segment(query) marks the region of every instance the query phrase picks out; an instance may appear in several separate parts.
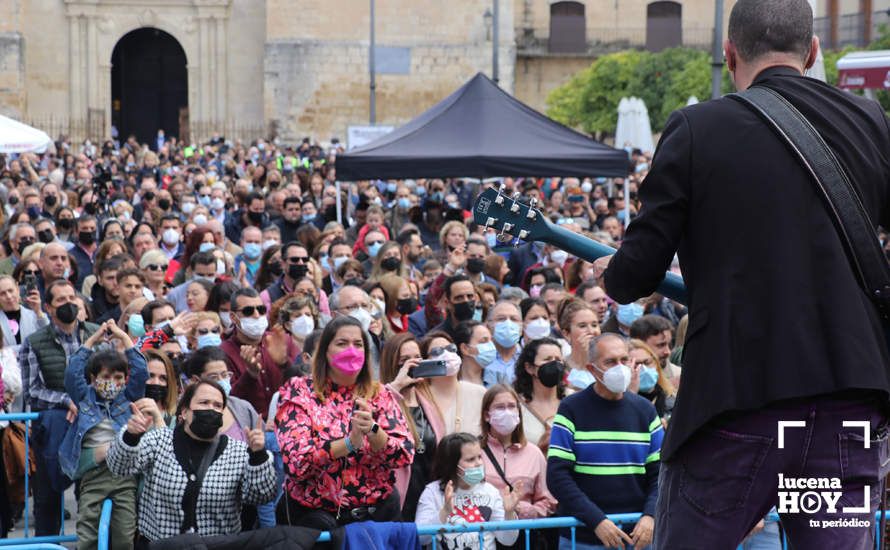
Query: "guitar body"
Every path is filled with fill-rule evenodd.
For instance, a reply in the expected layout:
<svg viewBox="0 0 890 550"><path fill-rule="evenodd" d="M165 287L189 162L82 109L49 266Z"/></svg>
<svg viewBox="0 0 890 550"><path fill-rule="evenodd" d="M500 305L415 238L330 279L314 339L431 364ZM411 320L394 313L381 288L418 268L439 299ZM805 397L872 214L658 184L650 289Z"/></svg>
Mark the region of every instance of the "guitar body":
<svg viewBox="0 0 890 550"><path fill-rule="evenodd" d="M552 223L539 211L533 207L519 202L490 187L477 197L473 207L474 220L477 224L498 229L500 240L505 240L508 236L517 237L525 241L542 241L555 246L589 262L615 253L616 249ZM683 305L687 305L687 293L681 276L668 272L656 291L661 294ZM890 330L888 330L888 341L890 341Z"/></svg>

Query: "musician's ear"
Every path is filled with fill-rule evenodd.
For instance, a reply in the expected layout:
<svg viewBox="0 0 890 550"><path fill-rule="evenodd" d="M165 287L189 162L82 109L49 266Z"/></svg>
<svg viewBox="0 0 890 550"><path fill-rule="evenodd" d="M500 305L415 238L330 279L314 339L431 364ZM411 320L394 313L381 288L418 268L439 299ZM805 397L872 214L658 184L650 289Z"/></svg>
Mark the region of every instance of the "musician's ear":
<svg viewBox="0 0 890 550"><path fill-rule="evenodd" d="M735 48L733 44L727 39L723 43L724 60L730 73L734 73L736 69L737 61L737 53Z"/></svg>
<svg viewBox="0 0 890 550"><path fill-rule="evenodd" d="M810 69L814 65L818 56L819 48L820 46L818 37L814 35L811 41L811 47L807 57L805 60L804 69Z"/></svg>

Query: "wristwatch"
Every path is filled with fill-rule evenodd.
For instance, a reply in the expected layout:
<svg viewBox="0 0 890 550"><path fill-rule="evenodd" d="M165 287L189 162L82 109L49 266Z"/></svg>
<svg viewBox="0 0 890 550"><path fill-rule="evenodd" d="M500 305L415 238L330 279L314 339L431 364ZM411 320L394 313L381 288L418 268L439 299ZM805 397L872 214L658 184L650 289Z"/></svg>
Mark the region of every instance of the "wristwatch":
<svg viewBox="0 0 890 550"><path fill-rule="evenodd" d="M372 434L377 434L379 430L379 424L378 424L375 422L372 426L370 430Z"/></svg>

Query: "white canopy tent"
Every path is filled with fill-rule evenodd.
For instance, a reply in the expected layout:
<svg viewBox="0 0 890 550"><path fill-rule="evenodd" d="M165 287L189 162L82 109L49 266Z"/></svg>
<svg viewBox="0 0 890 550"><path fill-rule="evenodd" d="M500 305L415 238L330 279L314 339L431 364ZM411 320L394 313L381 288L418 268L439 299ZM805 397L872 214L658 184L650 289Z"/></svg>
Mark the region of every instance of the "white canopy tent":
<svg viewBox="0 0 890 550"><path fill-rule="evenodd" d="M652 135L650 122L647 109L643 101L635 97L622 98L618 107L618 119L615 137L615 147L619 148L630 147L637 148L644 152L653 152L655 147Z"/></svg>
<svg viewBox="0 0 890 550"><path fill-rule="evenodd" d="M53 147L53 141L46 133L42 131L10 118L0 115L0 154L7 153L14 153L31 152L42 153L49 147Z"/></svg>

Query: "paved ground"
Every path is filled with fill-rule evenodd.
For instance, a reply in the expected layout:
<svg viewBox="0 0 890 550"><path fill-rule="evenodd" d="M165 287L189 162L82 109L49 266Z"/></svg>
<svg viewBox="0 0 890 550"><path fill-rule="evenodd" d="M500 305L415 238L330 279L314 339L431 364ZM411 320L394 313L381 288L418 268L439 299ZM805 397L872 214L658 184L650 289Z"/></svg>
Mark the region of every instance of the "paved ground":
<svg viewBox="0 0 890 550"><path fill-rule="evenodd" d="M75 534L75 526L77 509L73 486L65 493L65 506L67 511L71 514L71 518L65 522L64 531L65 534ZM23 530L24 524L23 520L17 523L14 530L7 536L10 538L19 538L24 536ZM33 506L30 508L29 529L29 533L32 537L34 534L33 527L34 523ZM74 542L63 545L69 548L75 548Z"/></svg>

